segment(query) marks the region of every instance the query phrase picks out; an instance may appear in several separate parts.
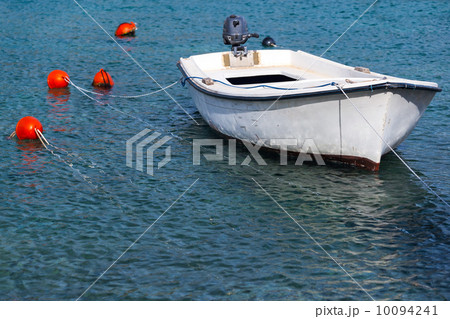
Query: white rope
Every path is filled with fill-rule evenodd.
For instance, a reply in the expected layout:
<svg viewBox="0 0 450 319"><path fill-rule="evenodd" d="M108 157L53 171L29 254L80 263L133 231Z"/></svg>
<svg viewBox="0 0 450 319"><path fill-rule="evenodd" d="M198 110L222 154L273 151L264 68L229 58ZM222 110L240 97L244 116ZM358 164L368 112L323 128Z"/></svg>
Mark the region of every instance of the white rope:
<svg viewBox="0 0 450 319"><path fill-rule="evenodd" d="M315 59L304 71L295 81L293 81L290 87L284 91L282 93L267 109L266 108L250 126L254 126L259 120L259 119L267 113L288 91L290 89L298 82L302 80L304 75L312 68L315 63L319 61L319 59L324 55L343 37L361 18L376 4L378 0L375 0L353 23L327 48L319 57L319 58Z"/></svg>
<svg viewBox="0 0 450 319"><path fill-rule="evenodd" d="M36 134L43 146L47 149L49 148L46 146L50 144L44 136L42 132L38 129L35 128L34 130Z"/></svg>
<svg viewBox="0 0 450 319"><path fill-rule="evenodd" d="M432 193L439 199L448 207L450 207L450 205L440 196L414 171L400 156L386 141L377 131L371 124L356 105L353 102L348 96L342 88L342 86L335 84L348 100L374 132L380 139L395 155L410 171L415 177L425 185L428 190Z"/></svg>
<svg viewBox="0 0 450 319"><path fill-rule="evenodd" d="M64 80L79 90L82 91L92 94L94 94L103 96L107 96L117 98L138 98L148 96L164 91L169 88L173 86L180 81L178 80L167 86L152 92L132 96L124 95L119 95L105 94L88 90L76 85L73 81L66 77L65 76Z"/></svg>
<svg viewBox="0 0 450 319"><path fill-rule="evenodd" d="M96 278L94 282L92 282L90 286L74 301L79 301L103 276L103 275L111 269L123 256L154 226L172 207L190 190L199 179L198 177L182 194L178 196L176 200L174 200L166 210L146 228L144 232L140 234L140 235L129 247L124 250L118 258L114 260L112 264Z"/></svg>
<svg viewBox="0 0 450 319"><path fill-rule="evenodd" d="M159 83L141 64L122 46L118 43L116 39L107 32L102 25L101 25L88 13L86 9L79 4L76 0L73 0L74 3L96 24L100 27L117 46L145 73L152 80L161 88L162 88L167 95L173 100L176 105L180 108L194 121L196 125L200 125L181 105L174 97L163 88L162 87Z"/></svg>
<svg viewBox="0 0 450 319"><path fill-rule="evenodd" d="M336 264L346 275L350 277L355 284L363 291L367 294L372 301L376 301L375 300L369 292L361 286L358 281L355 280L353 276L349 273L347 271L334 257L329 254L327 250L302 226L293 216L286 211L284 207L279 204L270 193L269 193L253 178L251 178L263 191L284 213L288 215L307 236L326 254L329 258L333 260Z"/></svg>
<svg viewBox="0 0 450 319"><path fill-rule="evenodd" d="M41 131L37 129L35 129L37 135L41 137L43 140L44 142L45 140L45 144L50 145L50 144Z"/></svg>
<svg viewBox="0 0 450 319"><path fill-rule="evenodd" d="M120 208L122 212L126 212L118 200L108 191L105 188L100 182L98 186L97 183L94 183L89 176L85 175L78 169L74 167L74 164L68 161L61 156L55 152L56 150L63 151L69 156L74 157L69 152L64 150L49 142L45 137L41 131L35 128L35 132L40 141L47 151L48 151L60 161L66 165L84 180L93 190L103 192L109 200L115 205L116 205ZM89 162L80 156L76 156L85 162ZM101 169L100 172L104 172Z"/></svg>
<svg viewBox="0 0 450 319"><path fill-rule="evenodd" d="M101 105L107 106L115 111L124 115L128 117L130 117L143 123L149 126L154 126L149 122L141 118L128 113L124 112L119 109L114 107L108 103L103 102L91 96L80 87L79 87L75 85L69 80L72 85L84 95L90 99L96 102ZM157 128L167 133L173 137L179 140L185 140L174 133L161 128ZM175 82L176 83L179 81ZM173 85L175 84L170 84Z"/></svg>

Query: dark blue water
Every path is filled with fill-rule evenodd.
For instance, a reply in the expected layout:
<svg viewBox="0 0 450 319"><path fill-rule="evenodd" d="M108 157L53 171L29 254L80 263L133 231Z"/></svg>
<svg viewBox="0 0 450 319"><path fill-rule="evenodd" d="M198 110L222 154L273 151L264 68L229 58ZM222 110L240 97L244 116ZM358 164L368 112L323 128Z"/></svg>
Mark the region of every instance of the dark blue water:
<svg viewBox="0 0 450 319"><path fill-rule="evenodd" d="M192 138L220 138L202 120L185 88L177 85L167 91L200 123L199 127L164 93L137 99L100 98L100 104L85 97L73 87L61 92L48 92L46 77L52 69L64 69L77 84L88 89L95 73L102 67L111 73L116 84L109 94L135 95L156 90L157 86L73 1L0 1L0 70L1 146L0 171L0 300L75 300L198 178L197 182L81 299L94 300L369 300L368 295L328 257L253 180L254 179L376 300L449 300L449 209L422 185L391 153L383 158L379 173L339 166L280 166L277 156L263 154L268 166L229 166L226 160L192 165ZM181 77L175 65L179 58L201 53L228 50L221 41L222 23L227 15L235 13L247 17L250 31L272 36L282 48L299 49L319 55L373 2L369 1L134 1L79 1L111 35L119 24L128 20L138 23L137 37L117 40L163 87ZM438 93L410 136L397 151L439 195L450 201L449 156L449 28L450 6L448 1L379 1L324 57L343 63L368 67L372 70L401 77L438 82L444 91ZM172 161L151 176L125 165L125 141L145 128L180 137L171 139ZM19 119L30 114L42 121L47 139L59 148L52 154L37 143L6 139ZM260 40L251 39L248 47L261 49ZM238 159L249 154L238 146Z"/></svg>

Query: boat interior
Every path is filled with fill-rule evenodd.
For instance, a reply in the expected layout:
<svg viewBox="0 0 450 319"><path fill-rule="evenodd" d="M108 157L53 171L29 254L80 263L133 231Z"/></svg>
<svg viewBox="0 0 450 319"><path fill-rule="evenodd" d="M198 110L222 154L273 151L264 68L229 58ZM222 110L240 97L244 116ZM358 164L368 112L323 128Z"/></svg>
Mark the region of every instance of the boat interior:
<svg viewBox="0 0 450 319"><path fill-rule="evenodd" d="M187 76L199 80L209 77L215 83L219 83L229 86L238 88L283 89L303 89L316 88L331 82L352 84L373 81L386 80L386 76L372 72L368 68L358 67L354 68L330 61L301 51L279 50L261 50L257 51L249 51L246 56L235 56L230 52L221 52L198 55L185 59L180 60L183 68Z"/></svg>

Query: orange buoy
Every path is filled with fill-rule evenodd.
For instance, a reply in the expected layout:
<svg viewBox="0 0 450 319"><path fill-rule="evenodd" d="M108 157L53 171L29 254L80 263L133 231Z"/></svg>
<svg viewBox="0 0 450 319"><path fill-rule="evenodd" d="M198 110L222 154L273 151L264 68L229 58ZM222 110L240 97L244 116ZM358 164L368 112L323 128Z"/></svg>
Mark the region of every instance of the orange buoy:
<svg viewBox="0 0 450 319"><path fill-rule="evenodd" d="M19 120L16 126L16 130L15 131L17 136L20 140L27 139L37 139L38 137L35 131L35 129L39 130L42 134L43 130L43 127L41 123L35 118L31 116L26 116Z"/></svg>
<svg viewBox="0 0 450 319"><path fill-rule="evenodd" d="M67 73L61 70L54 70L48 75L47 82L50 89L59 88L63 88L67 87L69 83L66 81L66 77L69 81L69 77Z"/></svg>
<svg viewBox="0 0 450 319"><path fill-rule="evenodd" d="M105 88L111 88L114 84L114 82L112 78L109 73L102 69L100 69L100 71L96 74L92 83L93 86Z"/></svg>
<svg viewBox="0 0 450 319"><path fill-rule="evenodd" d="M129 22L131 23L124 23L120 24L115 33L116 36L132 36L134 35L136 30L137 30L136 24L133 22Z"/></svg>

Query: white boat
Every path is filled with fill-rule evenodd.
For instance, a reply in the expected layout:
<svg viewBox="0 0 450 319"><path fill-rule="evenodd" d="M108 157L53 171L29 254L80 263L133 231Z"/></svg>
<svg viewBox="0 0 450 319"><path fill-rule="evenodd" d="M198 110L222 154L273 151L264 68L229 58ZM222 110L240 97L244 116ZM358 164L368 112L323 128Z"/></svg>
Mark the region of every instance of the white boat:
<svg viewBox="0 0 450 319"><path fill-rule="evenodd" d="M227 136L274 149L285 149L289 152L318 153L325 159L343 162L377 171L382 156L400 144L411 132L436 93L441 91L437 83L403 79L372 72L365 68L347 66L300 51L271 49L251 51L233 44L232 51L203 54L180 59L178 65L196 106L204 119L212 128ZM305 149L305 141L313 141L314 148Z"/></svg>

